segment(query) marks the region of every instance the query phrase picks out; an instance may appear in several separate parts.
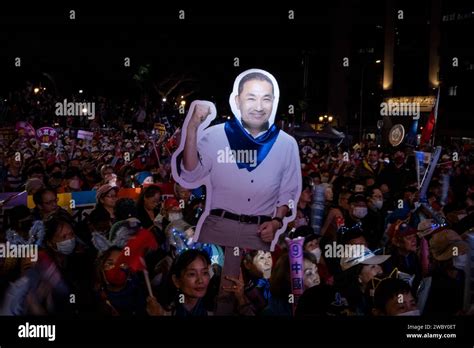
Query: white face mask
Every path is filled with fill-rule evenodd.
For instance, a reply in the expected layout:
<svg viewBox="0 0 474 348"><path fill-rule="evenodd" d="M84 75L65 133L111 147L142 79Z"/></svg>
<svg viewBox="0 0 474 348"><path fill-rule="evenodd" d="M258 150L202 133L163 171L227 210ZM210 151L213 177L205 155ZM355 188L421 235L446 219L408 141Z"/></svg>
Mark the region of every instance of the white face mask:
<svg viewBox="0 0 474 348"><path fill-rule="evenodd" d="M321 255L321 250L318 246L318 248L316 248L310 251L310 253L312 253L316 258L318 263L319 263Z"/></svg>
<svg viewBox="0 0 474 348"><path fill-rule="evenodd" d="M378 211L379 210L382 208L384 202L382 201L384 200L377 200L373 201L373 203L374 209L375 207Z"/></svg>
<svg viewBox="0 0 474 348"><path fill-rule="evenodd" d="M57 242L56 245L58 252L59 252L65 255L71 255L74 250L76 243L76 242L75 238L70 238L72 239L65 240L61 242Z"/></svg>
<svg viewBox="0 0 474 348"><path fill-rule="evenodd" d="M367 208L365 207L355 207L353 210L353 215L358 218L360 219L364 218L367 214Z"/></svg>
<svg viewBox="0 0 474 348"><path fill-rule="evenodd" d="M419 316L421 315L419 310L417 309L415 310L414 310L398 314L396 315L399 316Z"/></svg>
<svg viewBox="0 0 474 348"><path fill-rule="evenodd" d="M454 256L453 259L453 265L456 269L460 270L464 270L468 260L467 254L465 254L463 255Z"/></svg>
<svg viewBox="0 0 474 348"><path fill-rule="evenodd" d="M183 217L182 213L181 212L177 213L175 212L171 212L168 214L168 218L170 222L171 222L182 219Z"/></svg>

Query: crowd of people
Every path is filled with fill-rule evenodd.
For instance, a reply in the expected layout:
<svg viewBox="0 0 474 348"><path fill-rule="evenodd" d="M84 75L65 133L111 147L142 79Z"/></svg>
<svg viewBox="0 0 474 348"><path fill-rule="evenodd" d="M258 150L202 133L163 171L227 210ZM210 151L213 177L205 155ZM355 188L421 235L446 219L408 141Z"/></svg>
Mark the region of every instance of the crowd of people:
<svg viewBox="0 0 474 348"><path fill-rule="evenodd" d="M34 209L19 205L5 210L0 243L38 245L38 258L0 258L0 312L5 315L61 315L102 314L116 316L206 316L214 314L224 256L221 246L193 241L194 229L206 203L205 189L188 190L174 182L171 172L171 157L180 141L180 133L173 128L161 136L133 122L130 126L116 125L112 128L93 127L93 139L77 139L77 128L63 124L54 126L58 135L55 143L41 144L33 137L23 136L2 144L0 155L1 191L11 193L26 191L33 198ZM471 315L464 302L465 267L469 267L467 235L474 226L474 153L471 146L453 142L444 146L441 158L429 184L425 202L421 201L414 149L410 147L383 148L371 142L347 145L339 145L303 138L298 140L303 181L295 219L281 236L274 251L242 250L241 275L227 279L234 285L224 288L235 297L235 315L256 316L292 316ZM290 300L292 292L289 257L285 238L304 237L303 294L296 303ZM80 222L73 218L70 207L58 205L58 193L95 191L96 205ZM315 191L324 188L322 225L315 224ZM362 246L358 255L337 254L337 246ZM117 196L123 188L141 188L138 199ZM43 110L32 95L26 113L34 117ZM173 185L173 195L163 198L162 184Z"/></svg>

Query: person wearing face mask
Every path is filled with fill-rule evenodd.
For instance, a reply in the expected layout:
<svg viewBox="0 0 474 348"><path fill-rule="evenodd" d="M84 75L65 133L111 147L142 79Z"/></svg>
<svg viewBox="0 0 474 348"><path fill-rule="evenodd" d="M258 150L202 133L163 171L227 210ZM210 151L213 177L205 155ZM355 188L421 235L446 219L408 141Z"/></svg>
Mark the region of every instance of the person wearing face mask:
<svg viewBox="0 0 474 348"><path fill-rule="evenodd" d="M316 262L318 273L323 283L332 284L333 280L332 274L330 273L326 264L326 260L323 256L322 250L320 246L321 235L315 234L313 229L309 226L301 226L296 229L291 236L291 238L303 237L305 238L303 246L303 250L314 255Z"/></svg>
<svg viewBox="0 0 474 348"><path fill-rule="evenodd" d="M58 193L73 192L81 191L82 184L82 180L80 177L79 171L72 168L65 173L63 181L61 186L58 190Z"/></svg>
<svg viewBox="0 0 474 348"><path fill-rule="evenodd" d="M42 296L50 299L52 303L46 306L41 301L29 304L37 314L69 314L90 313L96 308L92 290L93 286L93 253L76 236L72 220L60 215L56 214L44 223L45 227L44 248L39 252L37 265L35 267L35 272L49 274L44 281L45 288ZM70 294L75 294L75 302L70 301Z"/></svg>
<svg viewBox="0 0 474 348"><path fill-rule="evenodd" d="M98 309L100 313L107 315L118 316L146 315L146 292L134 274L128 271L127 267L123 265L117 265L116 262L123 250L117 246L113 246L98 257L98 266L96 272L97 282L95 286L96 295L99 303Z"/></svg>
<svg viewBox="0 0 474 348"><path fill-rule="evenodd" d="M386 278L378 284L374 292L374 307L371 312L375 316L419 316L420 314L416 302L409 284L402 280L395 278Z"/></svg>
<svg viewBox="0 0 474 348"><path fill-rule="evenodd" d="M376 249L380 247L383 235L384 228L385 222L385 213L383 209L383 196L381 190L375 187L373 187L368 189L367 201L368 209L368 214L363 220L364 229L369 246L372 249Z"/></svg>
<svg viewBox="0 0 474 348"><path fill-rule="evenodd" d="M356 224L360 224L363 225L363 219L367 216L368 212L367 201L363 194L355 194L350 197L349 202L350 207L349 208L348 213L344 218L344 222L346 227L350 228Z"/></svg>
<svg viewBox="0 0 474 348"><path fill-rule="evenodd" d="M179 221L183 221L183 215L182 210L178 201L174 198L167 198L163 203L163 207L161 212L162 218L162 225L165 230L174 222Z"/></svg>
<svg viewBox="0 0 474 348"><path fill-rule="evenodd" d="M61 166L60 165L56 165L51 168L50 168L48 180L47 179L48 186L54 189L58 189L61 186L63 178Z"/></svg>
<svg viewBox="0 0 474 348"><path fill-rule="evenodd" d="M467 255L468 249L468 245L459 234L450 229L442 229L434 234L429 241L429 245L430 253L433 259L432 272L432 282L423 314L430 315L442 314L445 315L453 315L460 314L463 308L464 292L465 268L469 263Z"/></svg>

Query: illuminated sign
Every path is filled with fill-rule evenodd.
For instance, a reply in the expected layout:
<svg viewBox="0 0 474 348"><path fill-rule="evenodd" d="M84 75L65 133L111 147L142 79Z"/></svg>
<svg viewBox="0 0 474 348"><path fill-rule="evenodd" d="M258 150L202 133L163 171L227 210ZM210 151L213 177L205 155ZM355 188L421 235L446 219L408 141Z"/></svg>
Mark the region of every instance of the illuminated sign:
<svg viewBox="0 0 474 348"><path fill-rule="evenodd" d="M412 105L415 103L420 105L420 112L430 112L434 106L436 101L436 96L403 96L401 97L397 97L385 98L384 101L389 104L390 104L407 105L406 103L410 103Z"/></svg>

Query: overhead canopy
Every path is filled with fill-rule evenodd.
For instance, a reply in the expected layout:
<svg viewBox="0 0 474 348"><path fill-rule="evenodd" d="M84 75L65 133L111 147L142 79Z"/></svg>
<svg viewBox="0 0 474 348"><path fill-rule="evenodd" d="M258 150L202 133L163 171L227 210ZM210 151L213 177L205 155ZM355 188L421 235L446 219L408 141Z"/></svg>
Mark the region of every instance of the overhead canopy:
<svg viewBox="0 0 474 348"><path fill-rule="evenodd" d="M338 131L328 125L323 130L319 131L314 130L309 124L305 123L300 127L294 129L294 136L300 138L314 138L318 140L325 141L333 141L338 142L342 141L345 137L344 133Z"/></svg>

